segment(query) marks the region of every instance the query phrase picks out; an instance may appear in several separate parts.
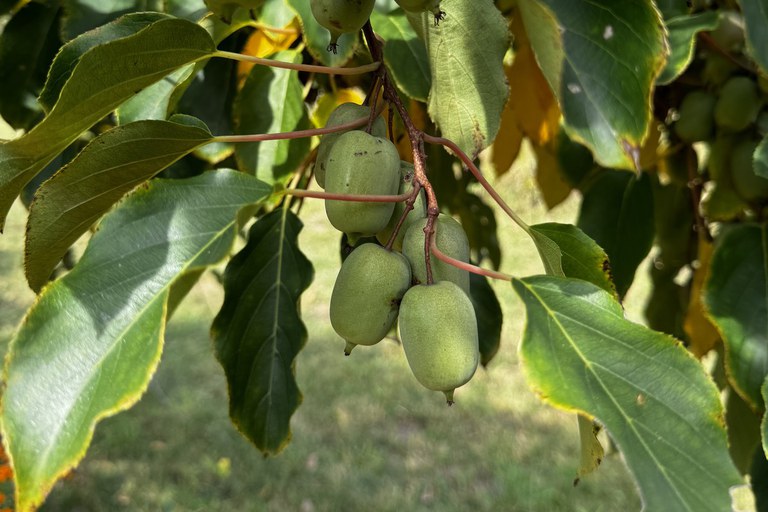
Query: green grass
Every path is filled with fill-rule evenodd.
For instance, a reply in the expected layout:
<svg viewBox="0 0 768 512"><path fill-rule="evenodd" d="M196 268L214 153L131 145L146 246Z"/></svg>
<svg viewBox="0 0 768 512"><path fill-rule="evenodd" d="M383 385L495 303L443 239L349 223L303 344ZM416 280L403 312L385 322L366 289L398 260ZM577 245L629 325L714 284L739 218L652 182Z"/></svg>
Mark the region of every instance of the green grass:
<svg viewBox="0 0 768 512"><path fill-rule="evenodd" d="M265 460L233 427L228 419L226 386L222 371L214 357L207 329L222 299L217 283L208 275L192 292L169 325L163 359L143 399L130 410L100 423L87 455L71 476L56 485L42 511L207 511L216 510L295 511L597 511L638 510L641 504L619 454L609 455L598 472L572 487L579 455L576 417L544 406L526 386L517 352L525 312L508 283L494 283L505 314L502 350L496 360L456 394L457 405L447 408L441 395L421 388L409 371L399 345L386 340L374 348L359 348L348 358L342 357L343 341L329 328L327 305L339 262L335 249L339 237L325 221L321 202L308 202L302 215L306 222L300 245L316 267L316 281L302 299L302 310L310 333L306 348L299 356L295 369L305 400L292 421L293 439L283 454ZM4 346L33 298L25 286L20 269L24 213L17 203L0 244L0 339ZM539 202L529 166L523 165L499 181L499 187L529 222L574 220L574 201L547 213ZM512 223L499 215L500 238L504 248L504 270L519 276L542 272L532 245Z"/></svg>

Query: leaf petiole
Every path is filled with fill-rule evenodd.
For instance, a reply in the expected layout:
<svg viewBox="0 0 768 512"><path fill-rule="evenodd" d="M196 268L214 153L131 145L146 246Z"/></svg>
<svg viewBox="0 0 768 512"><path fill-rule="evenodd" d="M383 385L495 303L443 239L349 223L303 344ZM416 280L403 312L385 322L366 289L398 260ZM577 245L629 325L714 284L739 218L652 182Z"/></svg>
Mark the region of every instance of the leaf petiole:
<svg viewBox="0 0 768 512"><path fill-rule="evenodd" d="M380 62L375 62L361 66L355 67L331 67L327 66L293 63L280 61L218 50L211 57L219 57L271 67L313 73L335 75L354 75L363 74L375 71L380 67Z"/></svg>

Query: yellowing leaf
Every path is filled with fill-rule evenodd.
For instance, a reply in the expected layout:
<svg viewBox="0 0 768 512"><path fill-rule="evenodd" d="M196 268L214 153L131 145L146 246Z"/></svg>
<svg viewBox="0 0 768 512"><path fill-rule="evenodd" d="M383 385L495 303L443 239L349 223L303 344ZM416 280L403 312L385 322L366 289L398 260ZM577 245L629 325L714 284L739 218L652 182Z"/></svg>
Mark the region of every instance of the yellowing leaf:
<svg viewBox="0 0 768 512"><path fill-rule="evenodd" d="M509 101L502 115L500 127L497 137L492 147L492 161L497 175L501 175L509 171L511 167L518 155L524 135L517 123L515 110L511 106Z"/></svg>
<svg viewBox="0 0 768 512"><path fill-rule="evenodd" d="M299 36L300 32L296 18L283 28L276 30L268 28L257 28L248 39L241 53L252 56L261 58L265 58L277 52L289 49ZM250 72L255 64L248 62L238 62L238 80L242 83Z"/></svg>
<svg viewBox="0 0 768 512"><path fill-rule="evenodd" d="M533 146L537 161L536 172L536 177L539 189L546 204L550 209L564 201L570 193L572 189L571 185L567 182L561 169L561 163L557 153L556 140L553 143L542 146Z"/></svg>
<svg viewBox="0 0 768 512"><path fill-rule="evenodd" d="M493 161L497 174L501 175L508 171L518 154L523 137L528 137L536 147L552 141L559 130L560 111L556 99L540 69L527 39L520 17L516 16L511 24L516 37L514 61L511 66L505 66L505 73L510 86L510 96L502 114L501 125L494 145Z"/></svg>
<svg viewBox="0 0 768 512"><path fill-rule="evenodd" d="M514 111L518 125L525 135L538 145L544 144L552 139L559 129L560 111L555 98L550 89L536 62L534 55L530 47L526 45L517 52L512 66L506 69L507 76L510 84L510 100L508 104Z"/></svg>
<svg viewBox="0 0 768 512"><path fill-rule="evenodd" d="M597 437L602 427L592 419L582 414L577 414L579 430L581 451L580 463L574 485L578 483L581 478L597 470L601 463L605 455L604 448Z"/></svg>
<svg viewBox="0 0 768 512"><path fill-rule="evenodd" d="M684 329L690 340L689 350L697 357L701 357L711 350L720 339L718 332L709 319L705 316L701 296L704 283L709 271L713 249L713 244L704 238L700 238L698 246L698 267L694 273L688 311L684 323Z"/></svg>

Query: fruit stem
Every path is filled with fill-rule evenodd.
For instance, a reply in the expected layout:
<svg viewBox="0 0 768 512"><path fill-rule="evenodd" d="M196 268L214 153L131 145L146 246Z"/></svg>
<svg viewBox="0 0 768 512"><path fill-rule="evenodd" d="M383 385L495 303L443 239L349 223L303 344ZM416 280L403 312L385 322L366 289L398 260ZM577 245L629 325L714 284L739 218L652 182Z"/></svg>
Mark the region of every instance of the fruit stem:
<svg viewBox="0 0 768 512"><path fill-rule="evenodd" d="M385 195L343 194L331 193L320 191L316 191L301 189L284 189L278 192L280 194L291 195L296 197L346 201L353 202L391 203L406 201L411 197L411 192L398 195Z"/></svg>
<svg viewBox="0 0 768 512"><path fill-rule="evenodd" d="M439 212L439 206L433 188L426 175L426 158L423 138L425 134L414 125L395 88L390 81L385 67L383 65L378 71L384 90L384 97L390 104L394 105L406 128L412 149L414 168L414 183L417 183L424 189L427 201L427 223L424 229L425 235L425 263L427 284L433 283L430 256L430 250L434 236L434 224ZM363 32L373 60L379 62L383 61L382 45L374 33L369 21L363 26Z"/></svg>
<svg viewBox="0 0 768 512"><path fill-rule="evenodd" d="M356 67L335 67L316 65L294 63L262 58L219 50L215 52L212 56L253 63L270 67L323 74L336 75L356 75L363 74L375 71L380 68L381 64L379 61Z"/></svg>
<svg viewBox="0 0 768 512"><path fill-rule="evenodd" d="M431 248L432 255L433 255L438 259L453 266L466 271L487 277L507 281L512 281L513 277L505 273L485 269L475 265L455 259L441 252L433 241Z"/></svg>
<svg viewBox="0 0 768 512"><path fill-rule="evenodd" d="M531 229L501 197L485 178L469 156L461 150L459 146L449 139L434 136L427 134L422 134L422 137L425 142L442 145L450 149L454 152L488 193L512 220L525 231L530 233Z"/></svg>
<svg viewBox="0 0 768 512"><path fill-rule="evenodd" d="M421 190L421 186L417 181L414 185L409 197L405 203L405 208L386 244L385 248L392 251L392 247L407 216L414 208L415 201L416 201Z"/></svg>
<svg viewBox="0 0 768 512"><path fill-rule="evenodd" d="M368 98L366 98L369 103L369 107L370 113L367 126L365 130L367 134L371 134L374 121L379 115L376 108L380 91L382 84L381 76L377 76L371 92Z"/></svg>

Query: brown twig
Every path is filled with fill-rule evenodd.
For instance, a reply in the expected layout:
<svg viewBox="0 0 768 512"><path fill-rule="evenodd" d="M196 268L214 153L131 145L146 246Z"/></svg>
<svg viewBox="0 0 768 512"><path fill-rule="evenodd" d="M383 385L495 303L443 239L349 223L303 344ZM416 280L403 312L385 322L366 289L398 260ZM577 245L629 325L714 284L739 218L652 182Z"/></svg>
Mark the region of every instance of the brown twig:
<svg viewBox="0 0 768 512"><path fill-rule="evenodd" d="M394 106L401 118L406 128L412 149L414 161L414 180L424 189L427 201L427 222L424 229L425 237L425 256L427 284L432 284L432 272L430 258L430 248L434 235L434 224L439 212L439 208L434 190L426 175L426 156L423 150L423 139L424 133L415 126L400 98L390 81L385 68L381 69L385 100ZM383 57L381 42L377 39L369 22L362 28L365 38L374 61L382 61Z"/></svg>

